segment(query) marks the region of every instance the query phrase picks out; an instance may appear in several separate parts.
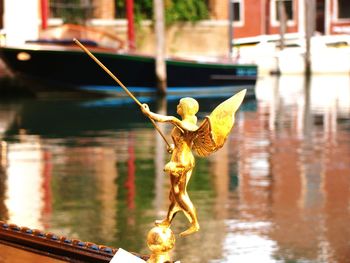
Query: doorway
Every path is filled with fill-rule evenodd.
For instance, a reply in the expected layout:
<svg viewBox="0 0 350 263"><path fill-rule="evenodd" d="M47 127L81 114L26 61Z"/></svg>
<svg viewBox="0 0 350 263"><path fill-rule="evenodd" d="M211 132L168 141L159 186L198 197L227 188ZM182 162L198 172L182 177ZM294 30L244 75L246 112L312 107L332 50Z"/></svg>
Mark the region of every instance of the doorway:
<svg viewBox="0 0 350 263"><path fill-rule="evenodd" d="M326 33L325 32L325 0L317 0L316 5L316 31L322 34Z"/></svg>
<svg viewBox="0 0 350 263"><path fill-rule="evenodd" d="M3 22L4 6L4 0L0 0L0 29L2 29L4 25L3 25L4 23Z"/></svg>

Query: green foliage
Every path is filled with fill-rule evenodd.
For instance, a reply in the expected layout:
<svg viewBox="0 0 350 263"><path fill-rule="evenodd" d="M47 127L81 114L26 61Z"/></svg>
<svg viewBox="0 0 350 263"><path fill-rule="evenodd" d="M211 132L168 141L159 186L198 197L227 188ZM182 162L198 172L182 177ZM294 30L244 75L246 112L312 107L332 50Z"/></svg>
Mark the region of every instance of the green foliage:
<svg viewBox="0 0 350 263"><path fill-rule="evenodd" d="M207 0L165 0L165 15L166 23L169 24L179 21L189 21L193 22L205 19L207 19L209 15ZM140 22L145 19L153 19L153 0L134 0L134 7L135 21ZM125 1L120 0L116 0L117 16L121 17L125 16Z"/></svg>
<svg viewBox="0 0 350 263"><path fill-rule="evenodd" d="M193 22L205 19L207 19L209 15L207 0L165 0L165 15L166 23L169 24L180 21L189 21ZM77 0L50 0L50 9L53 17L59 17L63 19L65 23L75 23L82 24L88 18L92 16L92 8L93 10L92 0L85 1ZM134 15L135 21L138 25L143 20L148 19L153 20L153 0L134 0ZM121 18L125 17L126 0L115 0L116 10L116 17Z"/></svg>
<svg viewBox="0 0 350 263"><path fill-rule="evenodd" d="M171 23L179 21L189 21L193 22L201 20L208 18L209 14L207 4L205 0L189 0L185 1L181 0L174 0L166 2L166 12L165 14L167 23Z"/></svg>
<svg viewBox="0 0 350 263"><path fill-rule="evenodd" d="M84 24L87 19L92 16L92 12L93 8L91 0L84 2L80 0L51 0L50 3L50 8L51 16L54 17L59 17L63 19L64 23Z"/></svg>

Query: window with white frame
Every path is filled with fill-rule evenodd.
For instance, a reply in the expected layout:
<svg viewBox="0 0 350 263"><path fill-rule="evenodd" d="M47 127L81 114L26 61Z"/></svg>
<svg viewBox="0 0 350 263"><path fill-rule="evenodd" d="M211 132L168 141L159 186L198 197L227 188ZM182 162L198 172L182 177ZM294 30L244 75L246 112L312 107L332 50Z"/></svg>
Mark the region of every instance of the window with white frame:
<svg viewBox="0 0 350 263"><path fill-rule="evenodd" d="M294 20L294 1L292 0L273 0L275 1L271 1L272 6L271 7L272 22L279 23L281 19L281 12L285 12L283 13L285 14L287 23L293 22Z"/></svg>
<svg viewBox="0 0 350 263"><path fill-rule="evenodd" d="M231 10L233 17L233 21L236 22L242 23L243 21L243 0L231 0Z"/></svg>
<svg viewBox="0 0 350 263"><path fill-rule="evenodd" d="M341 19L349 19L350 17L350 1L348 0L338 0L338 18Z"/></svg>
<svg viewBox="0 0 350 263"><path fill-rule="evenodd" d="M94 8L92 0L49 0L50 12L50 18L61 18L66 23L84 23L87 19L92 18L93 10Z"/></svg>

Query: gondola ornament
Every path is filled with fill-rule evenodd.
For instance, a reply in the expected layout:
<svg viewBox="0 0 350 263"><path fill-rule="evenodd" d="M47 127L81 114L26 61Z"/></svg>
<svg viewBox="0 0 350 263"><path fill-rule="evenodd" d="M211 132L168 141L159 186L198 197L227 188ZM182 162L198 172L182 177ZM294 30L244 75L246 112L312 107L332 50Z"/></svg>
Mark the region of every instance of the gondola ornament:
<svg viewBox="0 0 350 263"><path fill-rule="evenodd" d="M113 78L140 107L144 115L148 117L167 145L167 149L171 156L170 161L165 165L164 170L169 176L170 182L170 189L169 194L170 204L165 219L155 221L155 226L149 232L147 236L147 244L152 253L147 263L164 263L171 262L169 253L175 244L175 236L170 227L173 220L176 214L181 211L184 213L190 224L189 228L180 234L181 238L197 232L200 228L197 217L196 209L191 200L187 192L187 186L191 177L195 164L195 160L193 152L200 157L206 157L222 148L233 127L235 120L235 114L242 103L246 93L246 89L239 92L220 104L198 126L196 114L199 110L199 104L195 99L188 97L182 98L177 106L177 113L181 118L170 116L162 115L152 112L147 104L141 104L127 88L92 54L77 40L74 40L101 68ZM174 144L169 143L164 135L158 127L156 122L169 123L174 126L171 132L171 137Z"/></svg>
<svg viewBox="0 0 350 263"><path fill-rule="evenodd" d="M166 116L151 112L147 104L143 104L141 108L142 112L148 117L156 122L163 122L172 124L174 127L171 133L172 140L170 161L165 165L164 170L169 176L170 182L170 191L169 195L170 203L166 217L162 220L157 220L155 223L156 227L152 229L148 235L147 242L149 247L153 253L148 261L151 263L163 263L169 261L168 252L175 244L175 240L174 235L170 229L171 224L175 216L178 212L182 211L190 223L190 227L179 235L182 237L192 234L198 231L200 227L198 222L196 210L187 192L187 187L195 165L195 159L192 150L201 157L205 157L219 150L224 144L235 122L235 114L242 102L246 94L246 90L242 90L216 107L210 115L205 118L198 127L196 114L199 109L199 104L195 99L188 97L182 98L177 106L177 114L181 116L181 120L173 116ZM160 257L162 254L164 258Z"/></svg>

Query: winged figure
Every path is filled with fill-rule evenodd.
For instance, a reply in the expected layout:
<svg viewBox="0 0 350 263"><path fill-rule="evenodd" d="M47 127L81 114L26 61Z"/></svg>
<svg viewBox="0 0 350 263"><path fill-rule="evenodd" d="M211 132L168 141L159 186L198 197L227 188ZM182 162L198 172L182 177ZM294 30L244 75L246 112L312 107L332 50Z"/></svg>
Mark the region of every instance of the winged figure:
<svg viewBox="0 0 350 263"><path fill-rule="evenodd" d="M177 107L177 112L180 116L181 120L173 116L167 116L158 114L151 112L147 104L142 104L142 112L148 117L157 122L167 122L174 125L171 135L173 142L170 149L171 155L170 161L164 166L164 171L169 174L171 184L170 195L169 193L170 204L166 218L162 220L157 220L154 224L161 226L170 227L173 219L177 212L183 211L191 225L188 229L181 233L180 236L185 236L194 233L200 229L195 208L187 192L187 186L191 176L195 163L195 159L192 150L198 155L203 157L207 156L221 148L224 144L234 124L235 118L235 114L242 102L247 90L242 90L216 107L212 113L203 120L198 127L196 114L199 109L199 104L195 99L187 97L181 99Z"/></svg>

